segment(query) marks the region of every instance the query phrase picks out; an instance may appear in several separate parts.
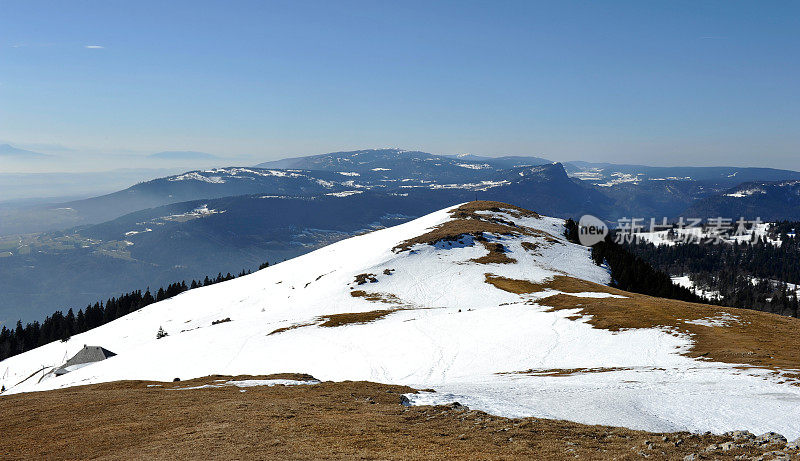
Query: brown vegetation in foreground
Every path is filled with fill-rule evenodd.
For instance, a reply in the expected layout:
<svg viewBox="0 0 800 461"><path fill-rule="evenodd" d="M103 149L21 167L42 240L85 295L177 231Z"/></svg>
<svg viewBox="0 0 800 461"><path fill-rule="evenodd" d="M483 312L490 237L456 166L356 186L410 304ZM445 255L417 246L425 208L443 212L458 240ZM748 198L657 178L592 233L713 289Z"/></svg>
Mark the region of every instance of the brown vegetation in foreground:
<svg viewBox="0 0 800 461"><path fill-rule="evenodd" d="M120 382L1 397L3 427L0 460L57 459L511 459L642 459L679 459L696 452L700 459L732 459L741 455L755 456L781 447L741 447L728 451L703 452L709 447L732 441L732 437L678 433L661 434L535 418L509 419L493 416L457 405L430 407L403 407L400 395L415 391L409 387L360 382L322 383L309 385L238 388L233 386L187 390L169 390L227 381L231 377L214 376L175 383L159 383L139 381ZM280 374L269 378L309 379L308 375Z"/></svg>
<svg viewBox="0 0 800 461"><path fill-rule="evenodd" d="M578 309L579 315L589 315L588 323L595 327L615 331L626 329L666 327L691 336L694 344L687 356L701 357L725 363L746 364L757 367L788 369L800 369L800 320L793 318L750 310L713 306L686 302L631 293L567 276L557 276L545 283L532 283L528 281L509 279L486 274L486 281L500 289L519 294L540 292L550 289L565 292L536 300L537 304L548 306L553 310ZM706 326L687 322L718 317L722 314L728 314L736 319L723 326ZM622 295L626 298L589 298L572 296L568 293L598 292Z"/></svg>

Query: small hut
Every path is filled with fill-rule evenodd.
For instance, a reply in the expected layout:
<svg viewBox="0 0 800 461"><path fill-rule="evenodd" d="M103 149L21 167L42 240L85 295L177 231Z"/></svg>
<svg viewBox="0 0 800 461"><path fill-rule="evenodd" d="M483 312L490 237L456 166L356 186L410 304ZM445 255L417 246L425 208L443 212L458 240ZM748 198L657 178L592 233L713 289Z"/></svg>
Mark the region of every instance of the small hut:
<svg viewBox="0 0 800 461"><path fill-rule="evenodd" d="M100 346L85 346L74 356L68 360L61 366L54 371L54 375L59 376L65 374L88 364L101 361L116 355L116 354Z"/></svg>

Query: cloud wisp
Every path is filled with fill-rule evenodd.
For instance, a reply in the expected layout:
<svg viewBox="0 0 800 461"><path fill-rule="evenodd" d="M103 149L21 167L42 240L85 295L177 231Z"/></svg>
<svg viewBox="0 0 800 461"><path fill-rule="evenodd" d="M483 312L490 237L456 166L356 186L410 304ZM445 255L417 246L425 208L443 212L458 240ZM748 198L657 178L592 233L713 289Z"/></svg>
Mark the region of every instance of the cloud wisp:
<svg viewBox="0 0 800 461"><path fill-rule="evenodd" d="M106 47L99 45L85 45L84 48L89 49L103 49Z"/></svg>

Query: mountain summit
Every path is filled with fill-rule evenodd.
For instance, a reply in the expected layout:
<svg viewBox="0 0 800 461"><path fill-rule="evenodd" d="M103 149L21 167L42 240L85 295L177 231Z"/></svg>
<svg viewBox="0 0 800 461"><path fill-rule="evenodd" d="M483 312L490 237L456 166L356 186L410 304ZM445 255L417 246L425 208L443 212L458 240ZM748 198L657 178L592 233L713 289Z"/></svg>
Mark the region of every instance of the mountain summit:
<svg viewBox="0 0 800 461"><path fill-rule="evenodd" d="M53 157L52 155L27 150L15 147L9 144L0 144L0 157L12 158L21 159L43 159Z"/></svg>
<svg viewBox="0 0 800 461"><path fill-rule="evenodd" d="M652 298L611 288L608 270L593 263L589 249L569 242L564 236L564 221L503 203L480 201L443 209L401 225L350 238L235 280L197 289L147 307L64 342L53 343L0 362L0 382L9 394L120 380L174 380L221 374L309 373L321 380L364 380L434 389L405 397L410 405L457 402L502 416L535 416L658 431L777 431L791 438L800 436L800 389L797 376L798 351L784 345L800 343L798 321L762 313ZM111 351L117 355L76 367L57 377L55 372L87 344Z"/></svg>

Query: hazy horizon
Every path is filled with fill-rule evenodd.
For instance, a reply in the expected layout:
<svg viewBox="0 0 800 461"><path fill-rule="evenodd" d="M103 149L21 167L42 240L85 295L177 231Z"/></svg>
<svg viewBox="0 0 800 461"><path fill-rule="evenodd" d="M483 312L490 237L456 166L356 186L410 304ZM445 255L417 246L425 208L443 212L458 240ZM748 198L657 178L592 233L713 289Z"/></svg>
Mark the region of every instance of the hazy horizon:
<svg viewBox="0 0 800 461"><path fill-rule="evenodd" d="M199 153L211 154L213 158L188 158L166 159L154 158L153 154L179 151L141 152L135 153L122 151L116 153L83 151L76 149L51 150L36 144L18 144L0 140L0 145L8 144L18 148L48 155L45 159L28 160L10 157L1 158L3 165L0 169L0 176L49 174L113 173L128 170L148 170L156 172L170 172L174 173L213 168L238 167L251 167L257 164L289 158L312 156L337 152L393 148L404 150L416 150L436 155L473 155L487 157L520 156L540 157L554 162L565 163L580 162L661 167L715 167L724 166L748 168L770 168L800 171L800 165L794 168L790 165L781 165L771 166L749 159L714 162L686 163L642 161L619 162L603 157L586 159L580 158L557 159L542 153L486 153L464 152L439 152L417 148L411 149L403 147L369 146L333 149L317 152L277 154L268 158L261 158L247 155L223 156L207 152L195 151Z"/></svg>
<svg viewBox="0 0 800 461"><path fill-rule="evenodd" d="M140 2L122 5L97 2L10 1L0 19L3 37L0 41L0 140L22 148L56 155L43 162L16 166L4 159L0 171L95 171L123 166L147 167L147 155L158 151L185 150L213 153L229 164L252 164L281 158L392 145L442 154L535 155L562 162L576 160L664 166L755 166L800 170L800 62L800 4L792 3L666 2L561 3L505 2L501 4L405 2L401 5L358 1L335 2Z"/></svg>

